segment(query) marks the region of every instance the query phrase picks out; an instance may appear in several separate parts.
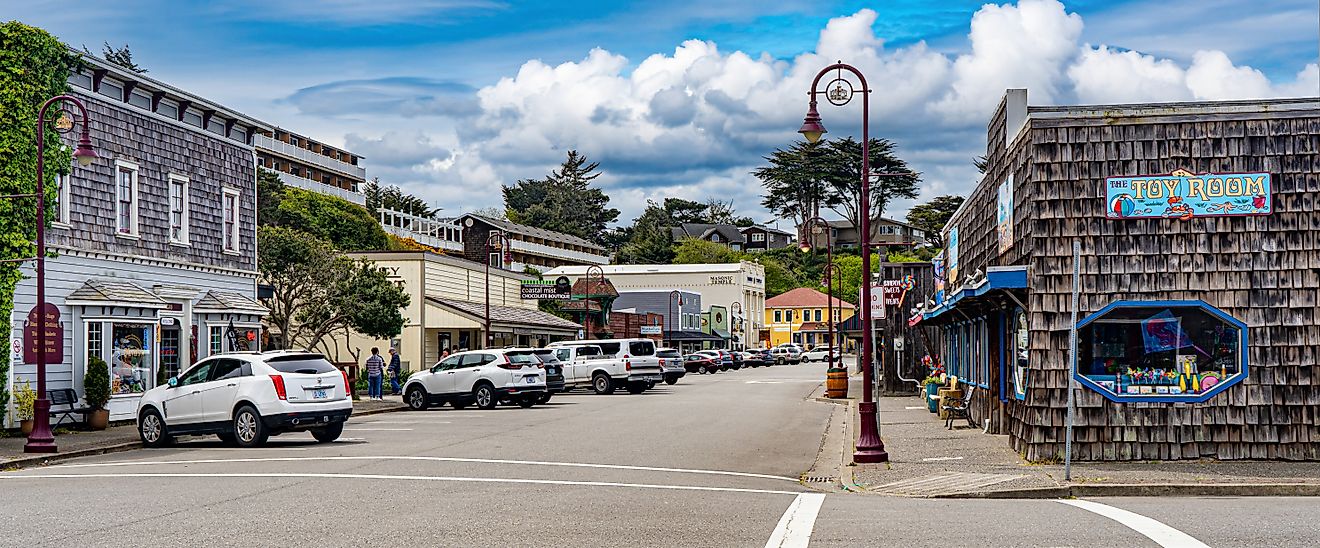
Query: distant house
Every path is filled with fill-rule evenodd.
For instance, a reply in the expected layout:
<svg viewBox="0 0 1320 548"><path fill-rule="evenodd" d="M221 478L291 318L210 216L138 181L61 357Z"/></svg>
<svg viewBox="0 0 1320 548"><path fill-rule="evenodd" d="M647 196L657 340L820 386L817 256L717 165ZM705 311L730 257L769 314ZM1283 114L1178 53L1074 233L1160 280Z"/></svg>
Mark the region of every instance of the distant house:
<svg viewBox="0 0 1320 548"><path fill-rule="evenodd" d="M744 250L749 251L762 251L787 247L793 245L794 239L794 234L774 228L759 225L742 228L741 232L745 239Z"/></svg>
<svg viewBox="0 0 1320 548"><path fill-rule="evenodd" d="M488 262L490 266L521 272L528 266L544 271L563 266L588 265L605 265L611 261L603 247L573 235L518 224L502 219L495 219L474 214L468 214L457 218L456 223L461 229L461 239L463 243L463 254L469 261ZM491 247L487 246L489 235L493 232L502 233L507 242Z"/></svg>
<svg viewBox="0 0 1320 548"><path fill-rule="evenodd" d="M670 229L675 243L688 238L695 238L725 245L737 251L761 251L786 247L792 244L793 234L773 228L761 226L741 227L730 224L684 223Z"/></svg>
<svg viewBox="0 0 1320 548"><path fill-rule="evenodd" d="M882 217L874 220L870 227L872 235L870 241L873 245L898 246L907 246L912 247L927 243L924 231L912 225L892 219ZM831 229L833 237L833 243L835 247L857 247L859 243L859 231L850 220L831 220L827 222ZM826 244L822 236L818 236L819 240L815 244L822 246Z"/></svg>

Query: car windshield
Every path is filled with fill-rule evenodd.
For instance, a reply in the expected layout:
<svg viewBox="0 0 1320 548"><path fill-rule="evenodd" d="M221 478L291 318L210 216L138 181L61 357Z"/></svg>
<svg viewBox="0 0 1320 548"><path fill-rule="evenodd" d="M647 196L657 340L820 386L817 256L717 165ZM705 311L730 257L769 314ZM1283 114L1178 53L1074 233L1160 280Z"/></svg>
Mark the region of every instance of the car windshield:
<svg viewBox="0 0 1320 548"><path fill-rule="evenodd" d="M678 358L682 355L676 350L662 350L658 351L656 355L661 358Z"/></svg>
<svg viewBox="0 0 1320 548"><path fill-rule="evenodd" d="M554 350L543 350L534 352L534 355L547 365L552 364L559 364L560 362L555 355Z"/></svg>
<svg viewBox="0 0 1320 548"><path fill-rule="evenodd" d="M319 354L300 354L298 355L288 355L271 357L264 360L267 365L283 373L312 374L323 374L337 371L336 367Z"/></svg>

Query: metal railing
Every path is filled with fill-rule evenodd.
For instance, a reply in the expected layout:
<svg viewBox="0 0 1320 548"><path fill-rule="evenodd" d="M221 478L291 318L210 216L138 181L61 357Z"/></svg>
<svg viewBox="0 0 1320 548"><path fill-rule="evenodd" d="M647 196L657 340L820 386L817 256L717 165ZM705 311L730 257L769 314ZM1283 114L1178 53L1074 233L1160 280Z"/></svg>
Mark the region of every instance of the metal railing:
<svg viewBox="0 0 1320 548"><path fill-rule="evenodd" d="M607 256L573 250L564 249L547 245L513 239L509 241L512 249L529 254L559 259L566 259L589 264L609 264L610 260Z"/></svg>
<svg viewBox="0 0 1320 548"><path fill-rule="evenodd" d="M357 179L364 180L366 175L365 168L348 163L299 147L256 133L253 137L253 143L256 148L267 150L349 176Z"/></svg>
<svg viewBox="0 0 1320 548"><path fill-rule="evenodd" d="M377 208L378 220L385 231L401 238L410 238L420 243L433 247L450 251L463 252L462 228L455 219L433 219L384 208Z"/></svg>
<svg viewBox="0 0 1320 548"><path fill-rule="evenodd" d="M283 172L278 172L281 181L285 184L311 191L342 198L358 205L366 205L366 198L364 194L315 181Z"/></svg>

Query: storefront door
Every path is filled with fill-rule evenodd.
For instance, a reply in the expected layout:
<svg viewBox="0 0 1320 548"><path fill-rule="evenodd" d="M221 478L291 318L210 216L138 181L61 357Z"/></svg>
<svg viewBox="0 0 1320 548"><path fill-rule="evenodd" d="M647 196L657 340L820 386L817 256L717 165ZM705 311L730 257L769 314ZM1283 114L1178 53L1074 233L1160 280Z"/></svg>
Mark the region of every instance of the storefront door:
<svg viewBox="0 0 1320 548"><path fill-rule="evenodd" d="M167 379L178 375L181 371L182 348L181 343L181 328L177 321L169 325L162 321L160 350L161 356L161 379Z"/></svg>

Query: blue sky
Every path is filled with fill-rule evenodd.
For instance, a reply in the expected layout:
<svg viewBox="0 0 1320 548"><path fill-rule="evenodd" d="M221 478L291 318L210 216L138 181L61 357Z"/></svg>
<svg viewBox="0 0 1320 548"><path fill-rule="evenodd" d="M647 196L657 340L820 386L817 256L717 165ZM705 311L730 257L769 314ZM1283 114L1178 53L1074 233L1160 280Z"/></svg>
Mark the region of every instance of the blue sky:
<svg viewBox="0 0 1320 548"><path fill-rule="evenodd" d="M999 5L965 1L664 1L517 2L494 0L241 0L208 2L125 0L109 5L80 4L77 8L58 0L0 0L5 16L46 28L72 45L131 44L136 58L155 77L277 124L366 154L369 172L455 212L499 204L498 184L542 175L571 147L602 163L605 184L628 220L649 200L672 196L734 198L737 209L765 218L751 171L772 148L789 144L801 114L805 80L834 56L860 60L879 90L872 132L894 139L903 155L926 175L925 197L967 191L977 181L969 160L984 149L984 122L1005 87L1026 85L1035 104L1319 94L1306 72L1320 49L1320 8L1314 0L1276 0L1266 3L1219 0L1030 0ZM846 113L832 113L834 135L856 132Z"/></svg>

